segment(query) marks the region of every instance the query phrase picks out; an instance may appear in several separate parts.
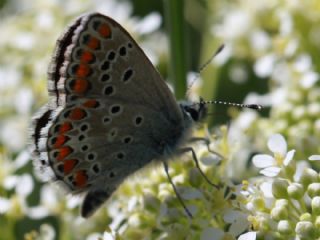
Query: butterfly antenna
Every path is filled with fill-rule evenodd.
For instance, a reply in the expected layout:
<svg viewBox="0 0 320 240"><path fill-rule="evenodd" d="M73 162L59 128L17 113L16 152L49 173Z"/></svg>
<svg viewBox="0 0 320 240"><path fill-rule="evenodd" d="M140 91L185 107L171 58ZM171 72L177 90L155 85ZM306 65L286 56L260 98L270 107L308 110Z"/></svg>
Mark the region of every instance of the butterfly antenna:
<svg viewBox="0 0 320 240"><path fill-rule="evenodd" d="M212 104L216 104L232 106L237 107L243 108L247 108L257 110L259 111L263 109L263 107L262 105L254 104L244 104L229 102L220 101L216 100L210 100L208 101L200 100L200 105Z"/></svg>
<svg viewBox="0 0 320 240"><path fill-rule="evenodd" d="M198 80L202 72L212 61L223 49L224 48L224 44L223 44L218 47L218 48L210 58L201 66L196 74L196 75L189 85L186 93L186 96L188 96L192 87L196 81L197 80Z"/></svg>

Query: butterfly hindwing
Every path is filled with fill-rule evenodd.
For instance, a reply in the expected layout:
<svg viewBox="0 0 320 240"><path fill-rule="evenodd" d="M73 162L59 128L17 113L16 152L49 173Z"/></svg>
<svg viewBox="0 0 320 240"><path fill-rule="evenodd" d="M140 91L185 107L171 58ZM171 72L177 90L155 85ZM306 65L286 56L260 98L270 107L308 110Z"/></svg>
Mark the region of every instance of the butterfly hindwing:
<svg viewBox="0 0 320 240"><path fill-rule="evenodd" d="M93 13L78 18L65 32L58 41L52 62L49 68L49 81L48 88L50 95L50 99L45 109L35 120L33 145L36 157L41 164L52 172L55 180L59 180L72 192L88 192L83 204L82 215L87 216L106 200L126 177L147 164L153 159L161 156L164 150L165 140L175 142L180 136L183 130L182 121L182 113L171 92L156 70L140 48L128 33L115 21L98 13Z"/></svg>

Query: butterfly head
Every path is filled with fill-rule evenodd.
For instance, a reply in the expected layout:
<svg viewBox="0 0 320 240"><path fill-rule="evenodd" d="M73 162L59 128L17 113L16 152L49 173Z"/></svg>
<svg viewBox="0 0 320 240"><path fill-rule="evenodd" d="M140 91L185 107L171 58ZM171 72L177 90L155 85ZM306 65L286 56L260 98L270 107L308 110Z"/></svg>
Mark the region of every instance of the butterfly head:
<svg viewBox="0 0 320 240"><path fill-rule="evenodd" d="M206 117L207 113L207 106L205 102L204 102L202 98L200 98L200 101L196 103L194 102L182 102L180 103L180 107L183 113L184 117L192 121L193 122L199 122L203 120Z"/></svg>

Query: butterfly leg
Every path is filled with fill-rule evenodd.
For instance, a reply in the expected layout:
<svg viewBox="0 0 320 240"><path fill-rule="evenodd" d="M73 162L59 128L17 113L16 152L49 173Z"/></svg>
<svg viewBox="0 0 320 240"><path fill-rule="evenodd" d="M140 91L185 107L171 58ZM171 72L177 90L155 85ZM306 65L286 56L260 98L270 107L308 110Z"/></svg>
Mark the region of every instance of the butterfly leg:
<svg viewBox="0 0 320 240"><path fill-rule="evenodd" d="M114 190L108 189L106 190L93 190L88 192L84 199L81 209L81 216L85 218L87 218L91 216L106 200L110 197Z"/></svg>
<svg viewBox="0 0 320 240"><path fill-rule="evenodd" d="M196 166L201 174L208 183L218 189L219 189L219 186L211 182L205 174L200 167L198 159L195 152L193 148L189 147L181 149L179 151L180 154L184 154L185 153L190 152L192 153L192 157L195 162Z"/></svg>
<svg viewBox="0 0 320 240"><path fill-rule="evenodd" d="M217 156L222 159L225 158L222 155L215 151L211 149L210 148L210 140L207 138L198 137L194 137L188 140L190 141L187 142L192 143L201 141L204 142L207 147L208 152L209 152Z"/></svg>
<svg viewBox="0 0 320 240"><path fill-rule="evenodd" d="M170 183L171 184L176 195L179 201L183 207L187 215L191 218L192 218L192 214L191 213L184 203L180 195L177 190L177 189L172 180L168 171L168 165L166 161L163 161L164 167L164 169L166 173Z"/></svg>

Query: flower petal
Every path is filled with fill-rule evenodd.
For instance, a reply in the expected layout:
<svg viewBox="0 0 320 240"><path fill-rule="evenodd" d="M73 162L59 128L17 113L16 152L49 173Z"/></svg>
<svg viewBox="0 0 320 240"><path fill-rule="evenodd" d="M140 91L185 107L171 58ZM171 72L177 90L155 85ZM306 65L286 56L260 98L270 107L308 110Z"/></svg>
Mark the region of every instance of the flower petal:
<svg viewBox="0 0 320 240"><path fill-rule="evenodd" d="M37 206L33 207L27 208L27 212L26 214L29 218L34 219L41 219L47 217L50 213L48 209L49 208L47 208L43 206Z"/></svg>
<svg viewBox="0 0 320 240"><path fill-rule="evenodd" d="M239 236L238 240L256 240L256 232L248 232Z"/></svg>
<svg viewBox="0 0 320 240"><path fill-rule="evenodd" d="M246 215L242 213L231 225L229 229L229 233L233 235L233 236L237 236L242 233L247 229L249 228L249 223Z"/></svg>
<svg viewBox="0 0 320 240"><path fill-rule="evenodd" d="M222 230L215 228L207 227L209 228L204 229L201 234L201 240L222 240L223 236L224 236L224 232Z"/></svg>
<svg viewBox="0 0 320 240"><path fill-rule="evenodd" d="M266 181L267 182L263 182L260 186L260 188L266 198L272 198L274 197L272 193L272 182Z"/></svg>
<svg viewBox="0 0 320 240"><path fill-rule="evenodd" d="M282 156L286 156L285 155L287 151L287 144L284 138L281 134L275 134L271 136L268 141L268 148L274 153L278 153L282 155Z"/></svg>
<svg viewBox="0 0 320 240"><path fill-rule="evenodd" d="M278 175L281 170L281 168L277 167L268 167L260 171L260 173L268 177L274 177Z"/></svg>
<svg viewBox="0 0 320 240"><path fill-rule="evenodd" d="M287 153L285 158L283 162L284 166L288 166L291 161L292 160L295 153L295 150L292 150Z"/></svg>
<svg viewBox="0 0 320 240"><path fill-rule="evenodd" d="M312 161L319 161L320 159L320 155L313 155L309 157L309 160Z"/></svg>
<svg viewBox="0 0 320 240"><path fill-rule="evenodd" d="M253 164L258 168L264 168L276 165L276 161L275 160L272 156L265 154L258 154L254 156L252 160Z"/></svg>
<svg viewBox="0 0 320 240"><path fill-rule="evenodd" d="M241 212L239 211L228 209L230 210L226 210L225 214L223 216L223 220L227 223L232 223L237 219L238 219L241 214Z"/></svg>
<svg viewBox="0 0 320 240"><path fill-rule="evenodd" d="M202 193L202 192L197 189L189 187L184 188L180 187L179 190L181 197L186 200L201 199L205 198L204 197Z"/></svg>

